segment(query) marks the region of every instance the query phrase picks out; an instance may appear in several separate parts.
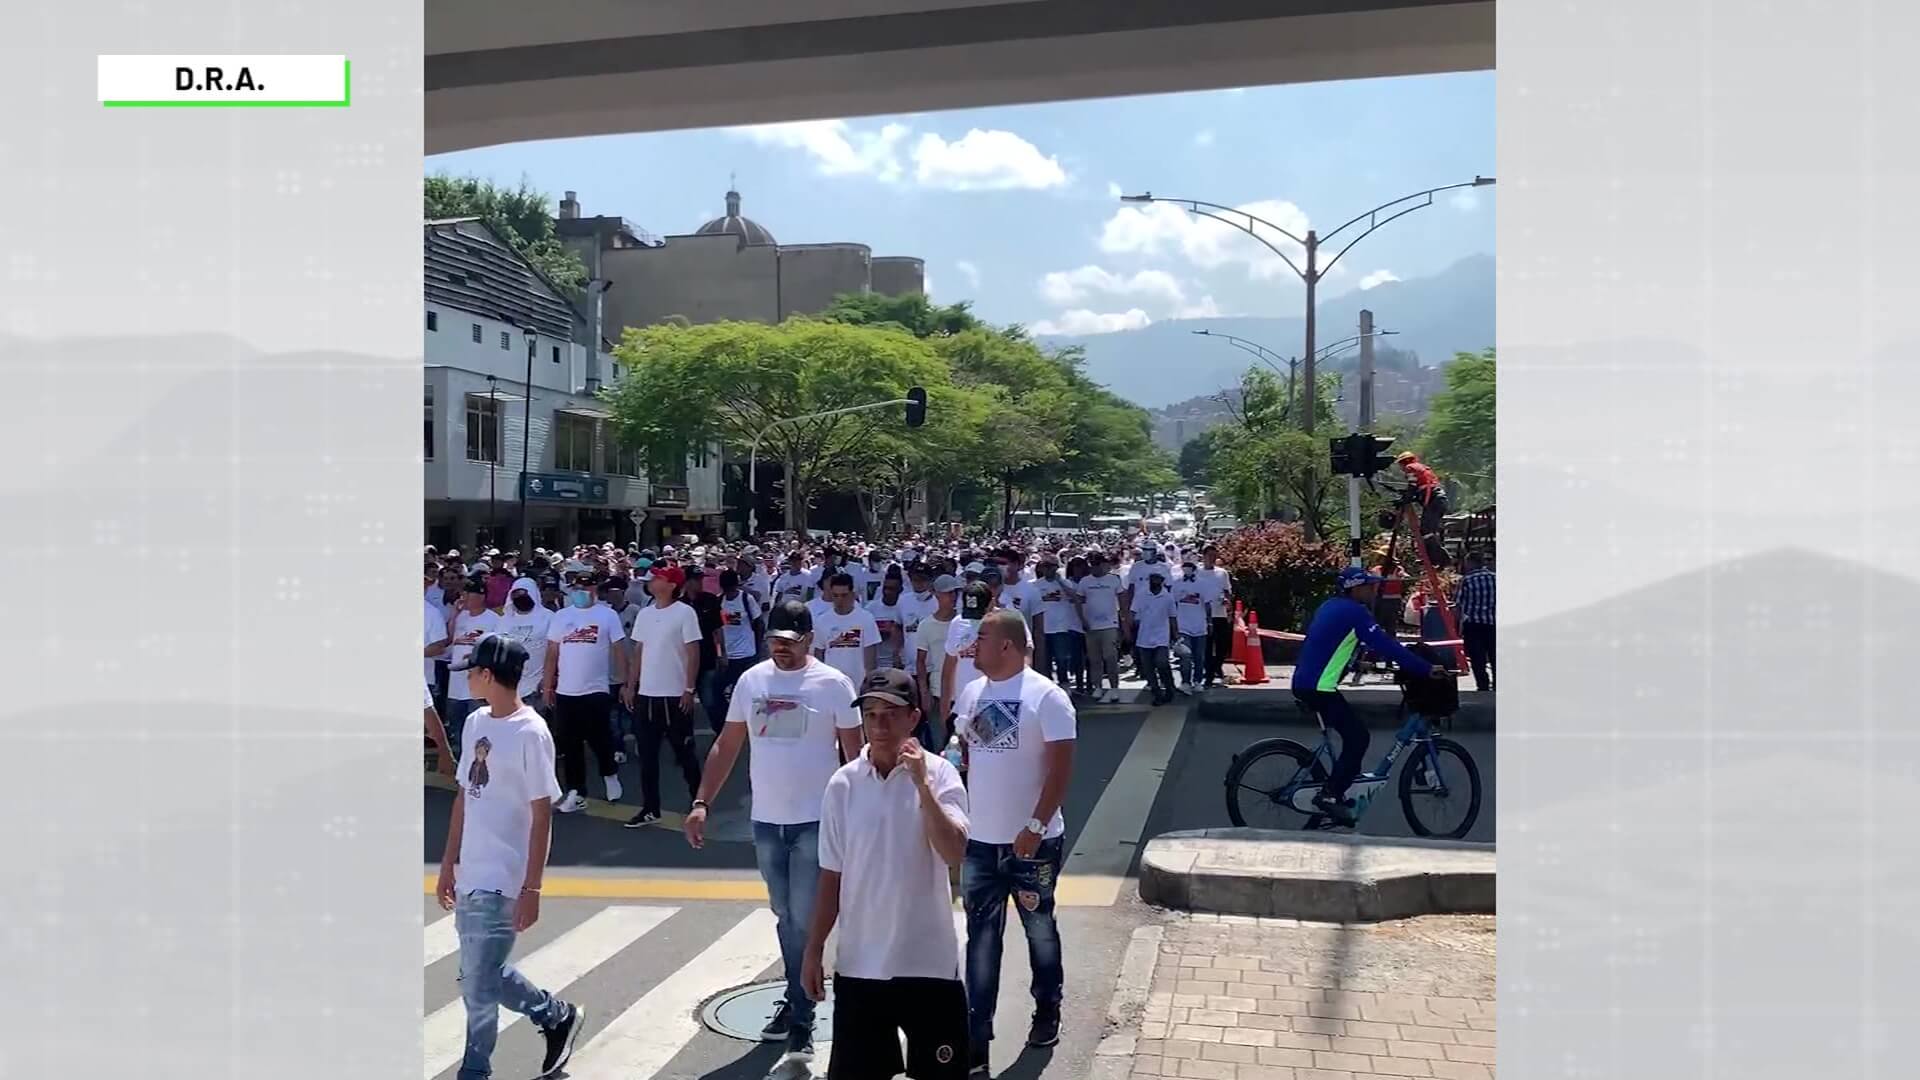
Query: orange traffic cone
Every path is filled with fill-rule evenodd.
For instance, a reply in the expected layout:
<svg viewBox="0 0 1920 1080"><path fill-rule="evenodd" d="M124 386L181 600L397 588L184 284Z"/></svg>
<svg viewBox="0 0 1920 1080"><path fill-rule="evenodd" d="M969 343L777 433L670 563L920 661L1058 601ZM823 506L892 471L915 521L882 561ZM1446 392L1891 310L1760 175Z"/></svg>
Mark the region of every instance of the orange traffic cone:
<svg viewBox="0 0 1920 1080"><path fill-rule="evenodd" d="M1242 684L1247 685L1260 685L1268 681L1265 671L1257 613L1248 610L1247 617L1246 646L1243 656L1243 675Z"/></svg>
<svg viewBox="0 0 1920 1080"><path fill-rule="evenodd" d="M1233 663L1244 665L1247 648L1247 635L1244 604L1236 600L1234 613L1230 657Z"/></svg>

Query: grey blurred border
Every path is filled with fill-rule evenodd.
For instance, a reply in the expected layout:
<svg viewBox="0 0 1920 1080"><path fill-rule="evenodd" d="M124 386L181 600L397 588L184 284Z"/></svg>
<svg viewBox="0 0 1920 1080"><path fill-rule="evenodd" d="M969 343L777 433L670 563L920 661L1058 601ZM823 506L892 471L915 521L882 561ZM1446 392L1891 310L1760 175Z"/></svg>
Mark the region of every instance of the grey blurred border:
<svg viewBox="0 0 1920 1080"><path fill-rule="evenodd" d="M6 752L0 754L0 913L0 1077L343 1078L417 1075L420 1050L420 843L417 623L394 601L414 588L419 539L421 16L419 6L371 0L255 5L81 2L10 11L0 50L0 308L0 591ZM343 110L106 110L97 105L95 56L102 52L255 52L346 53L354 64L353 106Z"/></svg>
<svg viewBox="0 0 1920 1080"><path fill-rule="evenodd" d="M1914 900L1920 889L1912 826L1920 809L1913 662L1920 493L1914 490L1920 218L1910 179L1920 170L1920 67L1910 61L1920 13L1856 0L1790 5L1664 0L1568 5L1509 0L1499 7L1501 467L1503 614L1499 1072L1508 1078L1899 1077L1915 1075L1911 1051L1893 1035L1916 1011Z"/></svg>

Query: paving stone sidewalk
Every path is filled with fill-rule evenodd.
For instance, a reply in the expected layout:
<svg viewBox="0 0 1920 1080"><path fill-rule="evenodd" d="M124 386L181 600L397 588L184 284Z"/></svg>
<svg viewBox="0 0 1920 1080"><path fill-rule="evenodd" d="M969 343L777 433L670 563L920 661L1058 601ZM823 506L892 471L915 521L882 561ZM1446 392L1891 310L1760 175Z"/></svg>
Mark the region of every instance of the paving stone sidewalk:
<svg viewBox="0 0 1920 1080"><path fill-rule="evenodd" d="M1399 1080L1410 1077L1493 1080L1495 1059L1494 917L1435 916L1371 925L1334 925L1238 916L1168 913L1146 997L1136 1020L1124 1018L1119 1046L1131 1041L1132 1077L1213 1080Z"/></svg>

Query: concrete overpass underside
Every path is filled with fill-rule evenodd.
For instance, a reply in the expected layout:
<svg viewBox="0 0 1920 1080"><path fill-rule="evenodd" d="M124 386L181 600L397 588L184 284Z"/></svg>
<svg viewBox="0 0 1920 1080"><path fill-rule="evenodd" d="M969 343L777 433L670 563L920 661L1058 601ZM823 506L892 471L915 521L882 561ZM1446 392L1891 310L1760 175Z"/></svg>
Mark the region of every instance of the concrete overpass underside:
<svg viewBox="0 0 1920 1080"><path fill-rule="evenodd" d="M427 0L426 85L427 153L542 139L947 109L1028 102L1491 69L1494 64L1494 3L1486 0L815 0Z"/></svg>

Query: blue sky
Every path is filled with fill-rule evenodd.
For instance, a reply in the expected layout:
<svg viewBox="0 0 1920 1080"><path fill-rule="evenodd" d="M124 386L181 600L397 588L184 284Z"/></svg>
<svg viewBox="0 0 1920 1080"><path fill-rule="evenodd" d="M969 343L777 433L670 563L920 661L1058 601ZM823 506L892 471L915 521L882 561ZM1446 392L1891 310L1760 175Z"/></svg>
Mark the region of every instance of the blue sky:
<svg viewBox="0 0 1920 1080"><path fill-rule="evenodd" d="M430 157L427 168L512 183L524 177L553 196L576 190L587 214L618 214L661 236L687 232L720 213L730 176L736 176L745 212L785 243L862 241L877 254L925 258L933 298L942 302L968 298L989 322L1023 322L1042 332L1093 333L1176 316L1298 314L1301 284L1254 239L1167 206L1123 207L1114 193L1145 191L1244 207L1293 231L1328 229L1391 198L1495 171L1494 73L1486 72L1084 101L779 125L525 143ZM1336 295L1388 276L1404 279L1433 274L1465 255L1493 252L1495 188L1483 188L1406 216L1358 244L1321 288Z"/></svg>

